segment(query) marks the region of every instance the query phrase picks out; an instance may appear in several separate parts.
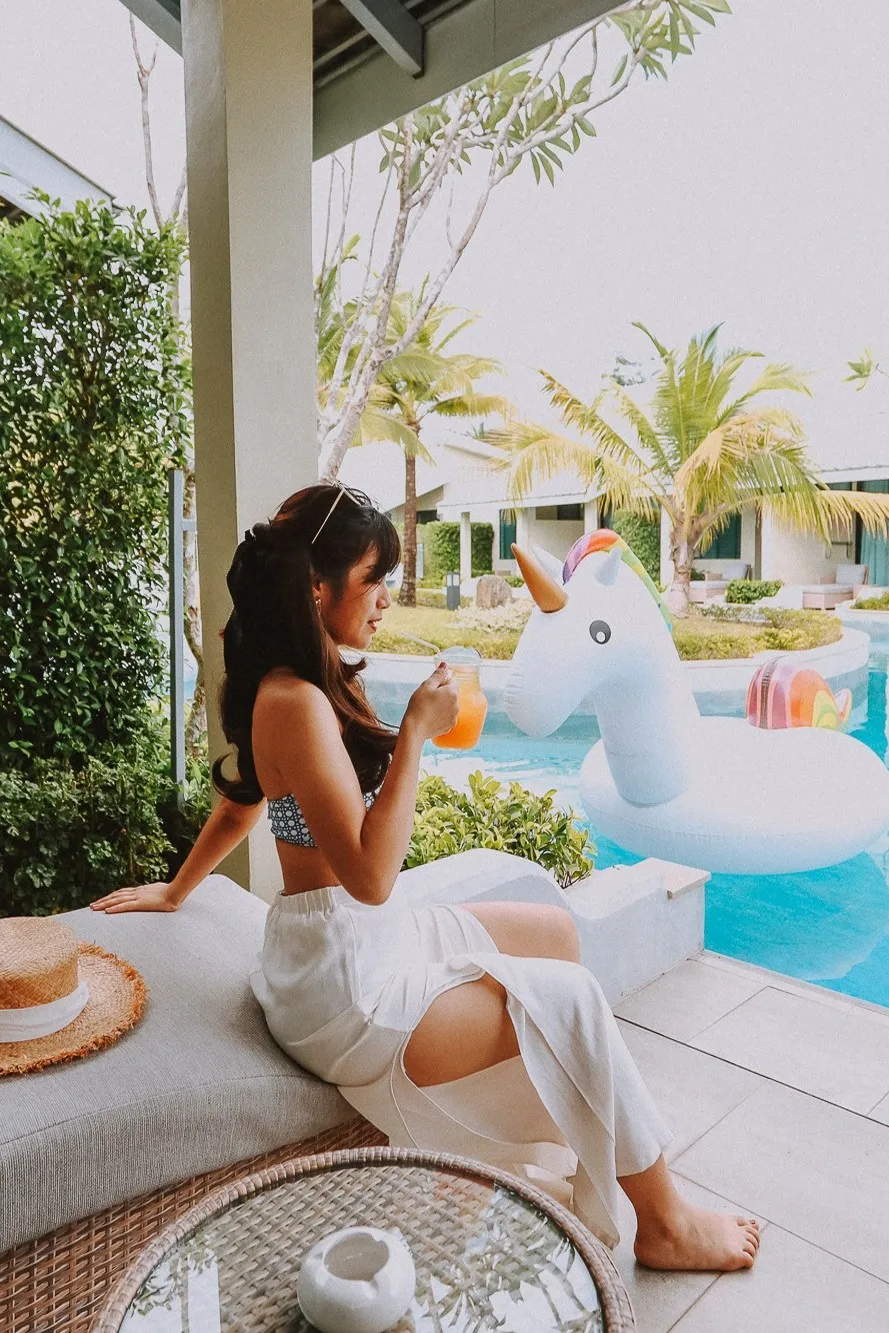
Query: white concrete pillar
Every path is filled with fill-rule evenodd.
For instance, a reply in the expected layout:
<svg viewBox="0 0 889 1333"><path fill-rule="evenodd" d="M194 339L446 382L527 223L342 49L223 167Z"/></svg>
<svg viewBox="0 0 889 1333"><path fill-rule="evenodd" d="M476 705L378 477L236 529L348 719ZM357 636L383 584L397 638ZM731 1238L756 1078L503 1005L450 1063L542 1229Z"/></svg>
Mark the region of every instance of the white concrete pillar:
<svg viewBox="0 0 889 1333"><path fill-rule="evenodd" d="M472 577L471 538L471 516L469 511L462 511L460 515L460 580L461 584Z"/></svg>
<svg viewBox="0 0 889 1333"><path fill-rule="evenodd" d="M270 516L289 493L318 479L315 417L315 357L312 303L311 205L312 123L312 0L183 0L182 15L187 134L198 544L211 759L226 749L214 704L223 664L220 631L231 609L225 579L234 549L248 525ZM223 864L223 871L269 900L280 887L280 873L273 842L264 819L249 840Z"/></svg>
<svg viewBox="0 0 889 1333"><path fill-rule="evenodd" d="M583 509L584 534L594 531L599 527L598 510L598 501L594 499L584 502Z"/></svg>

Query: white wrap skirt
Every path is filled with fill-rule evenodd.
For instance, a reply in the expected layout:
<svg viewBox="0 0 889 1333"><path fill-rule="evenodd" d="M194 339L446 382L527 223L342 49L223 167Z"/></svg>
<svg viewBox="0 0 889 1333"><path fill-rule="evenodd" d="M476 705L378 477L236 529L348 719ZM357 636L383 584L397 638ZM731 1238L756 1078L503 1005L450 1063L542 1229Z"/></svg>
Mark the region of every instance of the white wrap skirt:
<svg viewBox="0 0 889 1333"><path fill-rule="evenodd" d="M276 898L269 910L262 949L250 979L274 1039L294 1061L336 1087L356 1110L388 1136L392 1145L461 1154L523 1176L567 1205L611 1248L618 1243L616 1177L642 1172L656 1162L671 1138L634 1064L598 983L584 966L565 961L501 954L488 931L467 908L456 905L412 906L399 880L387 902L376 907L358 903L339 885ZM434 999L452 987L481 978L486 972L504 986L521 1056L458 1080L420 1089L408 1076L402 1058L411 1034Z"/></svg>

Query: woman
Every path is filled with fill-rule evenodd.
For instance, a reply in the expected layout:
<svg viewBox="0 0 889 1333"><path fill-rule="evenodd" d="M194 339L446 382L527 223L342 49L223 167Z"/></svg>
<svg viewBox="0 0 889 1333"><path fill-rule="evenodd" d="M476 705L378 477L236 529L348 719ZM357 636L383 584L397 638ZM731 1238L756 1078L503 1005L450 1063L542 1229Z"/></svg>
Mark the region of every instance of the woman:
<svg viewBox="0 0 889 1333"><path fill-rule="evenodd" d="M220 701L224 732L236 751L237 775L228 778L218 760L212 778L223 796L174 881L116 891L92 904L97 911L174 910L255 825L267 803L285 884L269 910L262 952L251 981L275 1040L294 1060L328 1082L395 1143L460 1153L522 1172L571 1206L610 1247L617 1243L617 1182L631 1200L638 1219L635 1255L652 1268L737 1269L752 1265L760 1242L756 1220L693 1209L676 1193L662 1155L669 1138L594 978L579 962L578 936L568 911L516 902L414 908L398 877L412 832L421 752L425 740L449 730L456 720L456 686L441 666L413 693L397 733L381 724L365 696L360 673L366 662L345 663L337 645L366 649L390 601L384 578L400 561L400 540L390 521L359 492L321 483L289 497L270 524L256 524L238 548L227 579L234 609L224 631L225 681Z"/></svg>

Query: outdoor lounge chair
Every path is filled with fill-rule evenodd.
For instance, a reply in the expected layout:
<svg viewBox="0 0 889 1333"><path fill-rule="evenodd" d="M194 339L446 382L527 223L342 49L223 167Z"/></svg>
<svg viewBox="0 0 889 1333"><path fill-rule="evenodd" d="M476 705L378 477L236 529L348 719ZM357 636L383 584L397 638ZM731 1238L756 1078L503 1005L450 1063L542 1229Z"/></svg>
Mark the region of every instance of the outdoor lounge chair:
<svg viewBox="0 0 889 1333"><path fill-rule="evenodd" d="M146 1243L213 1189L247 1172L310 1153L387 1143L384 1136L356 1113L336 1089L295 1065L274 1042L249 985L249 971L262 944L267 904L223 876L213 875L197 887L177 913L96 913L87 908L62 915L79 937L113 951L139 968L148 986L148 1005L140 1023L108 1048L83 1059L0 1080L0 1329L85 1333L112 1285ZM514 855L489 850L467 852L403 872L417 902L473 895L481 884L496 896L552 900L559 896L547 871Z"/></svg>
<svg viewBox="0 0 889 1333"><path fill-rule="evenodd" d="M730 582L748 577L750 568L747 562L740 560L728 560L723 562L722 567L719 571L705 571L705 580L696 580L690 584L690 599L694 602L705 602L712 598L724 594Z"/></svg>
<svg viewBox="0 0 889 1333"><path fill-rule="evenodd" d="M867 580L869 566L847 564L838 566L833 576L824 576L817 585L804 586L802 604L804 609L814 609L831 610L841 603L858 597Z"/></svg>

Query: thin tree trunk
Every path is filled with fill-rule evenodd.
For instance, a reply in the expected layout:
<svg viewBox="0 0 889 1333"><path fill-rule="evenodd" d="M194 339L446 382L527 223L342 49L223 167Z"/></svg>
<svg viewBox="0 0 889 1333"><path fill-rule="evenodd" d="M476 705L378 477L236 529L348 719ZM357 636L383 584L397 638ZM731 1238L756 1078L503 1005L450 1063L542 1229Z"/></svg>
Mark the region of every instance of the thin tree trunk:
<svg viewBox="0 0 889 1333"><path fill-rule="evenodd" d="M405 491L403 557L403 578L398 604L416 607L417 526L416 465L416 454L405 453ZM417 429L419 423L408 423Z"/></svg>
<svg viewBox="0 0 889 1333"><path fill-rule="evenodd" d="M667 605L671 612L679 618L687 616L690 599L690 582L694 553L685 534L674 529L671 538L671 557L673 564L673 578L667 594Z"/></svg>
<svg viewBox="0 0 889 1333"><path fill-rule="evenodd" d="M197 676L195 690L186 726L186 751L193 758L203 758L207 736L207 723L198 572L196 532L184 532L183 537L183 558L185 589L185 638L197 665ZM184 512L186 519L195 517L195 479L193 465L186 468L184 492Z"/></svg>

